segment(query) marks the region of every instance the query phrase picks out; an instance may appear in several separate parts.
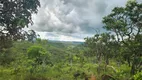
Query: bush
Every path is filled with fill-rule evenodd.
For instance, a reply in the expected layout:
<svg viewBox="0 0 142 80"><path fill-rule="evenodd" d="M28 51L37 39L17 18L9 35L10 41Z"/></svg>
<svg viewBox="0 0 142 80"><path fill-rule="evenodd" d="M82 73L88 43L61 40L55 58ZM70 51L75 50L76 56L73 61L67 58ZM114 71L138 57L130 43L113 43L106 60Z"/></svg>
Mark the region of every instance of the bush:
<svg viewBox="0 0 142 80"><path fill-rule="evenodd" d="M142 72L140 72L134 75L134 80L142 80Z"/></svg>

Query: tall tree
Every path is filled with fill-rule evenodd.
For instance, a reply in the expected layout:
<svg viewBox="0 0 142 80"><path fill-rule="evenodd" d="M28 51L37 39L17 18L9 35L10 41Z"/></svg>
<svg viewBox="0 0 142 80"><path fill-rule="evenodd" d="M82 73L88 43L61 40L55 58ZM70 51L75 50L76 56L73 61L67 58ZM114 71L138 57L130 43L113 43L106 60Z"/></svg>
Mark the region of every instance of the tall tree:
<svg viewBox="0 0 142 80"><path fill-rule="evenodd" d="M141 57L142 59L142 3L139 3L134 0L129 0L126 5L126 7L115 7L110 14L103 18L104 28L115 33L117 41L120 42L121 46L121 53L123 54L121 54L128 63L130 64L131 68L131 73L134 74L139 70L140 70L142 62Z"/></svg>
<svg viewBox="0 0 142 80"><path fill-rule="evenodd" d="M112 48L117 45L117 42L115 41L115 37L109 33L103 33L101 34L97 34L93 37L84 39L87 40L85 42L89 48L90 48L92 52L94 52L95 55L99 63L100 61L100 60L104 59L107 66L109 63L109 59L113 57L114 54L112 54L116 51Z"/></svg>
<svg viewBox="0 0 142 80"><path fill-rule="evenodd" d="M32 19L32 15L33 13L37 13L38 11L38 7L40 7L40 3L39 0L0 0L1 5L2 9L0 9L0 43L1 41L0 46L0 51L3 48L11 47L9 45L11 44L6 45L7 42L11 43L11 41L20 39L24 39L25 34L24 36L22 29L23 28L27 26L27 28L29 24L33 24Z"/></svg>

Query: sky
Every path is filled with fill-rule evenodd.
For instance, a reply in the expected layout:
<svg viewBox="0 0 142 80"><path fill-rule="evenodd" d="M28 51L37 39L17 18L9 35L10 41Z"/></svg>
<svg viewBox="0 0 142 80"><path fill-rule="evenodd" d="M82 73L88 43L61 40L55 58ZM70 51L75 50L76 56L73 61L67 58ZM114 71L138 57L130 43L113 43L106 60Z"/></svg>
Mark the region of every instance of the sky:
<svg viewBox="0 0 142 80"><path fill-rule="evenodd" d="M84 38L93 36L97 32L105 32L105 30L101 27L103 26L102 22L102 18L110 13L113 8L116 7L121 6L125 6L127 0L40 0L41 4L41 6L37 14L33 14L32 17L34 24L28 28L34 30L40 35L40 37L43 39L53 40L64 41L84 41ZM137 0L138 2L142 2L142 0Z"/></svg>

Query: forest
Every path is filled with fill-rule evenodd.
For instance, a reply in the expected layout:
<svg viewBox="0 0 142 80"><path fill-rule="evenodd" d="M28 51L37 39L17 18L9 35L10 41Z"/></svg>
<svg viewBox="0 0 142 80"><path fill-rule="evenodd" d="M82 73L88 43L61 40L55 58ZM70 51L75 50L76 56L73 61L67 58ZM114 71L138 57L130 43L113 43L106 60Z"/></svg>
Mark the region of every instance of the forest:
<svg viewBox="0 0 142 80"><path fill-rule="evenodd" d="M29 26L29 24L34 24L32 21L32 14L38 13L38 9L41 5L39 0L0 0L0 80L142 80L142 3L138 3L137 1L133 0L128 0L127 4L123 7L116 7L112 9L111 13L103 17L102 22L104 24L103 29L105 29L105 32L96 32L93 37L88 37L84 38L85 42L67 41L54 41L46 39L41 39L34 30L25 31L22 29Z"/></svg>

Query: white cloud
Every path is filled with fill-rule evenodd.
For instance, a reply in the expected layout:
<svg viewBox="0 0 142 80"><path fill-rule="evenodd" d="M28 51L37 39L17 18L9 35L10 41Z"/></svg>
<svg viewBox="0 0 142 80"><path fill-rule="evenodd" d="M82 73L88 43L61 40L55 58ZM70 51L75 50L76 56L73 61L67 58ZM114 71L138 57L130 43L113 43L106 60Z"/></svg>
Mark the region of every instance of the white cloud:
<svg viewBox="0 0 142 80"><path fill-rule="evenodd" d="M55 32L38 32L36 33L40 34L41 39L48 39L52 40L65 41L79 41L83 42L85 41L81 38L82 36L81 35L77 36L75 36L76 34L73 35L71 34L66 35L57 33ZM73 36L75 37L72 37Z"/></svg>
<svg viewBox="0 0 142 80"><path fill-rule="evenodd" d="M110 13L113 8L117 6L123 6L126 4L127 0L40 0L41 2L41 7L37 15L35 13L33 16L34 25L29 28L36 30L42 37L43 38L53 39L62 40L83 40L83 38L95 34L95 30L93 29L100 29L100 31L104 31L102 28L103 24L101 23L102 19L102 17ZM82 36L74 36L81 34L82 34ZM54 36L50 34L50 33L55 34ZM141 1L142 1L142 0L138 0Z"/></svg>

